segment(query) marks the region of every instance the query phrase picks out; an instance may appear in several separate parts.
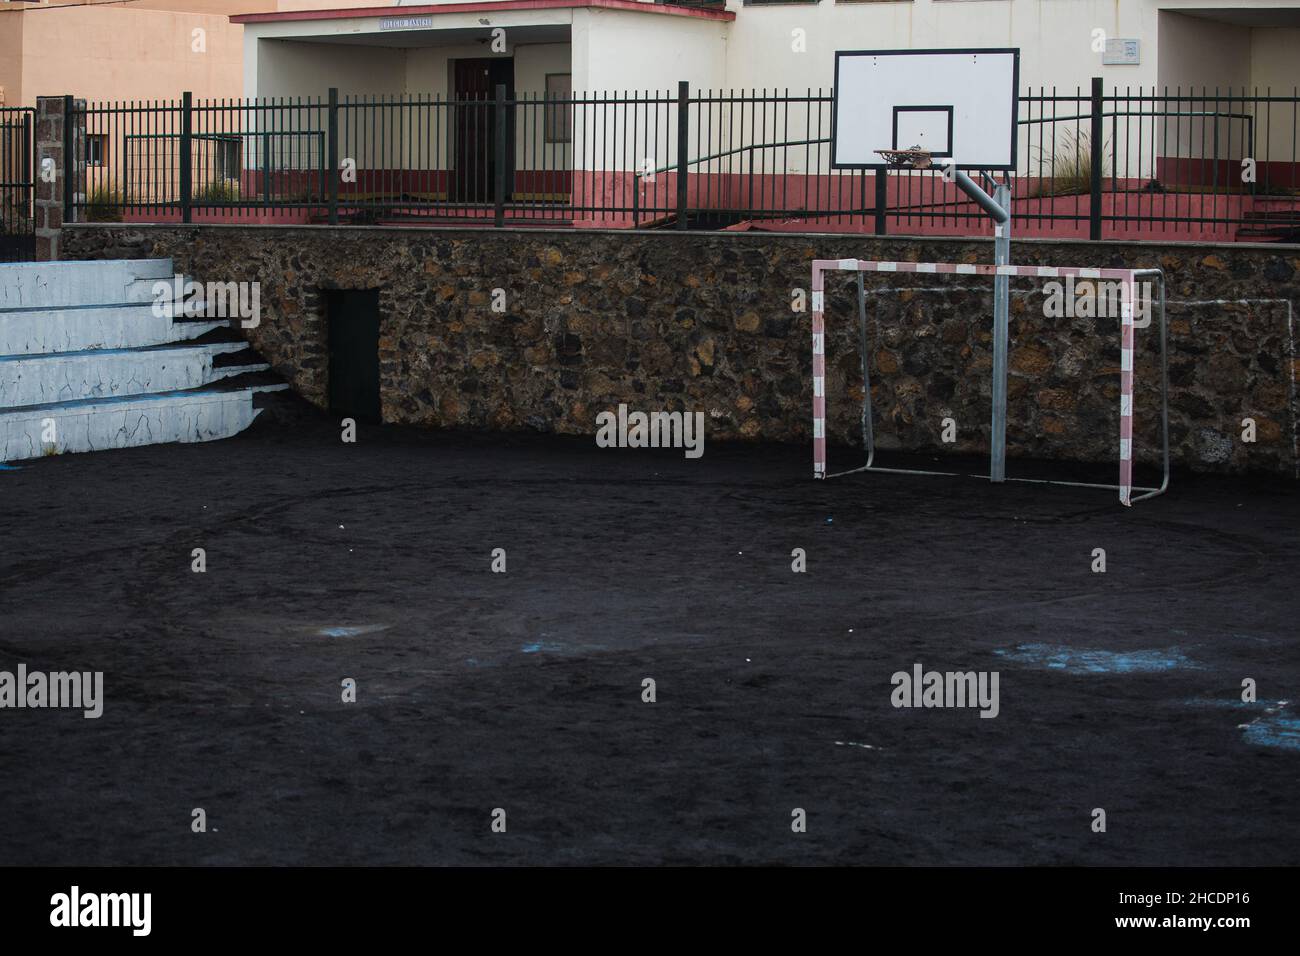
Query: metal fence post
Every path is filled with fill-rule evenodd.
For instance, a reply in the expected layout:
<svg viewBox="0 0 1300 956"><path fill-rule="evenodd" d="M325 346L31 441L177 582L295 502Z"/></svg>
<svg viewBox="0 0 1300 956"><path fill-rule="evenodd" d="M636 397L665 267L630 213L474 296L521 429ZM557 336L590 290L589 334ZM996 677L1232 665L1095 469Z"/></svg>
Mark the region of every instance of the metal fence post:
<svg viewBox="0 0 1300 956"><path fill-rule="evenodd" d="M689 81L679 81L678 94L677 141L677 180L676 184L677 228L684 229L688 228L687 213L688 194L689 136Z"/></svg>
<svg viewBox="0 0 1300 956"><path fill-rule="evenodd" d="M191 111L195 101L189 91L181 93L181 162L179 166L181 170L181 222L192 222L191 200L194 189L194 115Z"/></svg>
<svg viewBox="0 0 1300 956"><path fill-rule="evenodd" d="M1103 139L1103 81L1101 77L1093 77L1091 81L1090 170L1090 214L1089 221L1090 239L1096 241L1102 239L1102 209L1101 205L1102 189Z"/></svg>
<svg viewBox="0 0 1300 956"><path fill-rule="evenodd" d="M495 183L494 187L495 207L494 228L503 228L505 221L506 181L507 163L510 158L507 154L507 134L506 88L504 84L495 84Z"/></svg>
<svg viewBox="0 0 1300 956"><path fill-rule="evenodd" d="M327 173L329 177L328 192L328 222L332 225L338 224L338 195L339 173L338 136L338 89L331 87L328 92L328 148Z"/></svg>
<svg viewBox="0 0 1300 956"><path fill-rule="evenodd" d="M75 185L77 178L77 161L75 145L73 112L75 108L73 95L65 95L63 106L63 152L64 156L63 185L64 222L74 221L74 211Z"/></svg>
<svg viewBox="0 0 1300 956"><path fill-rule="evenodd" d="M885 235L887 231L886 211L887 203L887 170L882 168L874 170L875 194L875 221L874 232L878 235Z"/></svg>
<svg viewBox="0 0 1300 956"><path fill-rule="evenodd" d="M182 106L179 166L179 179L180 201L183 223L191 223L192 217L192 93L187 91L182 94Z"/></svg>

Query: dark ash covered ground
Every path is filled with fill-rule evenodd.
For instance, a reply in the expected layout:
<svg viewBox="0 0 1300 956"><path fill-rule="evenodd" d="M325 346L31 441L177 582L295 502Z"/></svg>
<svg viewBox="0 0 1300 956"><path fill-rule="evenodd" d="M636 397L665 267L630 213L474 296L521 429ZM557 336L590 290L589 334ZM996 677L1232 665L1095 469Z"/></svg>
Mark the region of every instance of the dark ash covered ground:
<svg viewBox="0 0 1300 956"><path fill-rule="evenodd" d="M812 482L807 447L708 446L699 462L671 452L597 450L590 439L468 438L363 426L359 444L343 445L329 422L261 423L235 441L43 459L0 474L0 669L105 670L105 715L96 722L69 711L0 711L0 864L458 864L573 863L1104 864L1293 864L1300 855L1298 713L1300 663L1296 584L1300 504L1292 486L1177 476L1173 494L1123 511L1107 491L880 475ZM1000 717L980 720L975 710L894 710L889 676L920 661L927 669L1000 671ZM1239 703L1241 678L1258 680L1260 704ZM489 573L492 548L508 550L508 574ZM339 703L343 677L359 681L358 703ZM190 833L192 808L206 808L210 833ZM489 832L492 808L508 810L508 833ZM790 572L792 548L808 550L808 574ZM791 808L808 810L808 833L791 833ZM190 573L190 551L206 548L208 573ZM1108 833L1091 833L1091 808L1106 808ZM1095 547L1107 549L1108 574L1089 571ZM658 703L641 703L642 678L657 680Z"/></svg>

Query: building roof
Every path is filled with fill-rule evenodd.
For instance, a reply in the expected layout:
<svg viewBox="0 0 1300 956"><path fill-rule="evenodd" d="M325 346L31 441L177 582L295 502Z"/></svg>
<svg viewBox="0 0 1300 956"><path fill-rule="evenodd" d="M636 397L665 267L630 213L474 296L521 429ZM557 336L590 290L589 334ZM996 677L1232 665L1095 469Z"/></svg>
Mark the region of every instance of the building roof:
<svg viewBox="0 0 1300 956"><path fill-rule="evenodd" d="M594 8L725 21L734 21L735 13L721 9L710 9L626 0L476 0L469 2L416 6L391 6L253 13L230 16L232 22L241 24L362 18L401 17L466 13L496 13L525 10L550 10Z"/></svg>

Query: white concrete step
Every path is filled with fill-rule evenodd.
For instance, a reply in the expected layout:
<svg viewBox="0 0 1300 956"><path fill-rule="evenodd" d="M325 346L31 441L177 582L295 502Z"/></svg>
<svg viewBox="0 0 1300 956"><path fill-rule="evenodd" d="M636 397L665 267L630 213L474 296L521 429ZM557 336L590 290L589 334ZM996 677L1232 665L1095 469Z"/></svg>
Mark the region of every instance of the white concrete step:
<svg viewBox="0 0 1300 956"><path fill-rule="evenodd" d="M152 286L156 280L173 278L172 259L41 262L27 262L0 265L0 311L22 309L40 309L147 302L153 302Z"/></svg>
<svg viewBox="0 0 1300 956"><path fill-rule="evenodd" d="M0 409L100 398L108 398L192 389L238 374L267 369L268 365L252 362L239 366L213 367L216 355L248 350L244 342L220 342L144 349L98 350L0 358Z"/></svg>
<svg viewBox="0 0 1300 956"><path fill-rule="evenodd" d="M252 398L258 392L283 390L265 363L218 364L217 356L247 350L243 341L178 344L229 324L226 320L177 320L167 309L155 315L156 287L163 282L175 290L172 260L151 260L26 263L0 266L0 462L51 455L172 442L207 441L231 437L249 426L258 413Z"/></svg>
<svg viewBox="0 0 1300 956"><path fill-rule="evenodd" d="M255 392L283 390L286 384L227 390L213 388L110 399L94 399L0 410L0 461L15 461L59 454L84 452L161 443L210 441L231 437L248 427L261 411L252 406ZM47 441L52 424L54 441Z"/></svg>
<svg viewBox="0 0 1300 956"><path fill-rule="evenodd" d="M129 349L168 344L195 338L211 330L228 324L227 320L174 322L168 315L154 316L151 300L149 304L119 305L97 308L59 308L0 312L0 356L9 356L75 352L96 349Z"/></svg>

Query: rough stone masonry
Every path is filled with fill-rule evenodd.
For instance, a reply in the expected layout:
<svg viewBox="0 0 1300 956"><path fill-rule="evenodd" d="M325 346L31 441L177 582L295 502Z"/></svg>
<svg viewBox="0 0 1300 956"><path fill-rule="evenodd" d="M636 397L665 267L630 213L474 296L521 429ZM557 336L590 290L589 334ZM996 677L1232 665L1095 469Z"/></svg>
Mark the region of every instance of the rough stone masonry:
<svg viewBox="0 0 1300 956"><path fill-rule="evenodd" d="M64 227L64 258L174 257L177 268L203 281L260 281L263 322L245 334L296 390L318 406L327 400L328 341L323 289L380 289L382 410L385 421L428 426L595 434L597 414L623 403L646 411L704 411L710 439L806 441L811 431L809 313L794 311L814 257L991 262L990 242L984 240L759 233L630 232L293 226L76 224ZM1175 463L1206 470L1270 472L1296 478L1297 359L1292 305L1300 292L1300 249L1291 246L1092 243L1026 240L1012 244L1016 264L1163 268L1168 276L1172 444ZM869 353L878 446L914 451L988 452L992 283L977 277L907 275L869 278ZM1114 318L1046 318L1043 281L1012 281L1008 455L1104 462L1117 457L1118 323ZM858 442L862 387L852 274L831 279L827 292L829 425L832 439ZM1139 461L1154 462L1158 447L1157 335L1155 325L1140 334L1136 429ZM941 442L945 417L958 425L955 445ZM1257 442L1242 441L1242 419L1254 418Z"/></svg>

